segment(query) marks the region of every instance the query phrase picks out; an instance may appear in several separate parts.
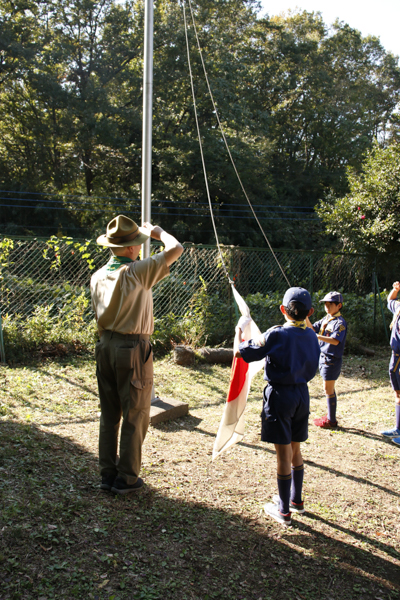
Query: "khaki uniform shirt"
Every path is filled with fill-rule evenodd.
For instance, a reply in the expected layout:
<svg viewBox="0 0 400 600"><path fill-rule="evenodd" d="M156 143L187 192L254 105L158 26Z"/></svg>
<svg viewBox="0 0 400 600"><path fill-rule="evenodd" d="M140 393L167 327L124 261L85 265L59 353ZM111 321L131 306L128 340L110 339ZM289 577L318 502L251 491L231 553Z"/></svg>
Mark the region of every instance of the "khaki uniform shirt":
<svg viewBox="0 0 400 600"><path fill-rule="evenodd" d="M104 330L109 330L123 334L152 334L154 329L152 287L170 273L166 263L164 253L162 252L149 258L125 264L113 271L107 270L107 264L92 275L91 283L92 306L96 316L100 337Z"/></svg>

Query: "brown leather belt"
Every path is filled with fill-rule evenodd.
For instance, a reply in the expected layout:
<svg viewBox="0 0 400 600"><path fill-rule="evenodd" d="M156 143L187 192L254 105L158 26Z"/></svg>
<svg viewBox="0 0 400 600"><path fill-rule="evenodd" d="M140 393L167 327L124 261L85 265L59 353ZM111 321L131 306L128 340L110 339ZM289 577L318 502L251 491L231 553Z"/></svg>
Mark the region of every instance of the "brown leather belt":
<svg viewBox="0 0 400 600"><path fill-rule="evenodd" d="M104 330L102 333L102 337L104 334L109 339L118 339L132 341L138 341L143 340L147 341L151 338L149 334L123 334L113 331L108 330Z"/></svg>

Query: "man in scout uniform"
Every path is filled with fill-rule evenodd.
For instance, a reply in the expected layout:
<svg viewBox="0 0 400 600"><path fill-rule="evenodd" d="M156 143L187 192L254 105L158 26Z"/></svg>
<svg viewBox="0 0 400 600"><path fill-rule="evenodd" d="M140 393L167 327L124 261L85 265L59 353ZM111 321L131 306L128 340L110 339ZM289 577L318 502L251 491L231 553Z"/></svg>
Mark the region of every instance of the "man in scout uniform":
<svg viewBox="0 0 400 600"><path fill-rule="evenodd" d="M312 325L307 317L307 325L316 332L320 347L320 352L319 370L324 383L324 390L326 395L327 405L327 415L323 417L315 419L314 424L319 427L330 429L337 426L336 412L337 404L337 398L335 390L335 383L341 373L342 360L347 332L347 324L340 311L343 304L343 298L341 293L334 291L327 294L320 302L324 302L327 315L322 319Z"/></svg>
<svg viewBox="0 0 400 600"><path fill-rule="evenodd" d="M395 396L395 428L381 432L382 435L391 439L395 444L400 445L400 318L400 303L397 299L398 292L400 291L400 282L396 281L393 285L392 289L388 297L388 309L393 313L393 317L391 325L391 336L390 343L392 350L392 354L389 366L389 374L391 383Z"/></svg>
<svg viewBox="0 0 400 600"><path fill-rule="evenodd" d="M99 443L99 462L101 478L101 489L110 490L117 494L126 494L142 488L143 482L140 476L142 446L148 427L153 381L153 361L151 345L149 339L154 330L152 287L169 274L169 266L179 258L183 251L181 244L172 236L159 227L146 222L141 228L128 217L120 215L108 222L106 234L99 237L96 243L111 248L112 256L108 263L91 277L92 304L96 317L100 339L95 350L98 385L101 409ZM150 237L161 241L165 247L163 251L143 260L138 260L141 245ZM119 459L117 465L117 442L121 416L122 420Z"/></svg>

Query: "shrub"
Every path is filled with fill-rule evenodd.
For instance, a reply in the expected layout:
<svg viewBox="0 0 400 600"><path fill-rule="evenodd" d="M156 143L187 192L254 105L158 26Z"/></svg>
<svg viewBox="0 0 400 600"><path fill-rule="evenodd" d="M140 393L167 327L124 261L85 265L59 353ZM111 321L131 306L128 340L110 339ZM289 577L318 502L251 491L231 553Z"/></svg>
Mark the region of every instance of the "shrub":
<svg viewBox="0 0 400 600"><path fill-rule="evenodd" d="M198 347L208 345L217 346L232 342L232 332L236 320L233 305L226 302L226 298L219 293L209 294L204 280L200 278L202 285L201 289L193 295L189 310L182 316L177 316L171 313L155 320L155 328L152 340L155 351L162 352L167 352L176 344L183 344Z"/></svg>
<svg viewBox="0 0 400 600"><path fill-rule="evenodd" d="M19 358L24 354L41 350L45 347L63 344L67 351L92 351L97 337L97 326L94 318L87 322L87 315L89 299L84 291L78 295L71 292L65 295L63 305L36 306L30 318L24 318L20 315L4 315L3 324L6 358ZM169 352L172 346L183 343L197 348L205 345L216 346L232 346L234 334L234 327L238 317L233 302L229 302L219 291L209 295L206 284L202 279L202 287L192 298L190 309L182 316L171 313L155 319L155 327L152 341L155 352L159 354ZM348 323L349 347L351 340L355 338L364 343L374 344L387 343L378 297L376 304L375 327L374 326L374 298L373 293L363 297L352 294L345 294L344 299L343 315ZM282 292L275 292L264 295L258 293L245 297L252 316L262 332L274 325L283 324L284 320L279 310L282 299ZM320 301L326 293L321 291L313 295L314 314L311 320L316 321L325 316L324 305ZM387 328L391 319L391 314L386 307L387 292L382 292L381 297Z"/></svg>
<svg viewBox="0 0 400 600"><path fill-rule="evenodd" d="M40 350L44 354L65 354L69 352L92 351L97 337L97 326L94 318L88 323L83 320L78 311L74 312L72 303L67 311L54 314L54 306L37 306L30 317L26 318L20 315L4 315L2 322L6 359L20 359ZM79 296L76 301L81 307L81 301Z"/></svg>

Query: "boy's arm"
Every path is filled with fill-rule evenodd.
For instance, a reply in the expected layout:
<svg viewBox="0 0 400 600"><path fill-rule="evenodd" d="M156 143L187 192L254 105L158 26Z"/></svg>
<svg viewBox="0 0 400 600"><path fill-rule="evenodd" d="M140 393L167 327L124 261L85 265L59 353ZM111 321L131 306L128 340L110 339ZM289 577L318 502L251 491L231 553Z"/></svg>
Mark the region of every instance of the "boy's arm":
<svg viewBox="0 0 400 600"><path fill-rule="evenodd" d="M235 328L235 333L233 353L234 357L239 358L243 358L247 362L251 362L255 360L260 360L265 357L264 351L262 356L254 356L265 346L266 342L265 338L263 334L252 340L246 342L242 342L243 333L239 325ZM243 350L246 354L245 359L239 349L239 345L242 343L244 344ZM251 347L250 358L249 355L249 351ZM248 344L252 342L250 347Z"/></svg>
<svg viewBox="0 0 400 600"><path fill-rule="evenodd" d="M307 315L306 319L306 323L307 327L311 328L310 329L314 330L314 328L311 322L310 321L309 317Z"/></svg>
<svg viewBox="0 0 400 600"><path fill-rule="evenodd" d="M392 289L388 296L388 301L397 299L398 292L400 291L400 282L397 281L393 283Z"/></svg>
<svg viewBox="0 0 400 600"><path fill-rule="evenodd" d="M317 335L318 340L324 342L324 343L328 343L335 346L339 344L340 342L340 341L334 338L332 338L328 336L321 335Z"/></svg>

